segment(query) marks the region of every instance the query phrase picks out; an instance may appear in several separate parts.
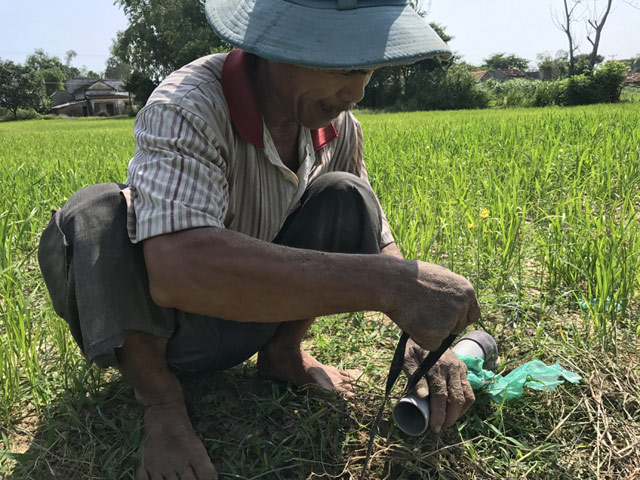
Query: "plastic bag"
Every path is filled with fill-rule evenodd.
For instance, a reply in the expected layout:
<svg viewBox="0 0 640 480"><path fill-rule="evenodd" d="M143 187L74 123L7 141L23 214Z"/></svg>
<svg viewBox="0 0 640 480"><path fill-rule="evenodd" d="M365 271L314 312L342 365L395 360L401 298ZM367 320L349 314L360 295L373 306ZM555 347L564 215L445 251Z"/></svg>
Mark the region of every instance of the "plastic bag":
<svg viewBox="0 0 640 480"><path fill-rule="evenodd" d="M572 383L577 383L582 379L579 375L564 368L557 362L553 365L547 365L539 360L533 360L518 367L505 376L499 375L483 369L483 358L460 356L461 360L467 365L469 382L473 390L484 389L489 395L492 400L499 403L522 396L524 386L544 391L552 391L566 380Z"/></svg>

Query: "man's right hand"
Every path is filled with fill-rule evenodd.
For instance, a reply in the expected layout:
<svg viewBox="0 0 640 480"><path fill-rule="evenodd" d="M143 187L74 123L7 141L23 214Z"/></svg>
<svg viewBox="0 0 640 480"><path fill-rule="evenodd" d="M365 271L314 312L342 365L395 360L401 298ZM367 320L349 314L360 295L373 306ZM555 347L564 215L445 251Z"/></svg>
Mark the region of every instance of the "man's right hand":
<svg viewBox="0 0 640 480"><path fill-rule="evenodd" d="M413 273L395 285L391 308L385 313L420 346L427 350L436 350L445 338L452 333L461 333L466 327L480 318L480 310L473 286L467 279L443 267L425 262L408 262L408 268L413 268Z"/></svg>

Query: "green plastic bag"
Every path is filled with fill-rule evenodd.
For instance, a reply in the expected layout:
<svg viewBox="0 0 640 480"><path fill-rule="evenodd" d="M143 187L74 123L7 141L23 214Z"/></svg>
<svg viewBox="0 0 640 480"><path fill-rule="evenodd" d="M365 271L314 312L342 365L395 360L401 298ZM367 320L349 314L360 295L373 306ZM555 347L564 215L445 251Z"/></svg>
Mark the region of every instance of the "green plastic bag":
<svg viewBox="0 0 640 480"><path fill-rule="evenodd" d="M499 375L483 369L483 359L475 357L458 356L467 365L469 382L473 390L484 389L493 401L499 403L522 396L524 386L544 391L553 391L556 387L564 382L560 377L572 383L577 383L582 379L579 375L564 368L557 362L553 365L547 365L539 360L533 360L518 367L505 376Z"/></svg>

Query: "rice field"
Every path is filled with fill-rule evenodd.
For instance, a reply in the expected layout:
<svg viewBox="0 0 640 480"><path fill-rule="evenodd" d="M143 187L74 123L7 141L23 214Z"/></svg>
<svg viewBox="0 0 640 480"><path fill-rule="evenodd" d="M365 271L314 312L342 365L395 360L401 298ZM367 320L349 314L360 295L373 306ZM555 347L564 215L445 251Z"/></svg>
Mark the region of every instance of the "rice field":
<svg viewBox="0 0 640 480"><path fill-rule="evenodd" d="M638 303L640 288L640 108L635 104L567 108L359 115L365 134L365 157L372 186L379 197L404 256L440 264L468 277L476 288L483 311L481 325L499 341L503 372L534 358L560 363L584 377L580 385L563 385L554 393L528 392L520 399L498 406L478 392L476 404L458 424L440 435L414 439L400 433L386 414L374 451L371 478L408 479L503 479L640 478L640 367ZM89 366L80 355L63 322L52 311L36 262L37 241L53 210L84 185L108 181L123 182L133 149L132 119L80 119L0 123L0 478L131 479L141 432L140 412L129 388L114 373ZM306 344L320 360L363 371L355 401L313 397L256 377L253 363L188 383L185 388L193 420L223 479L355 478L361 470L369 424L380 401L397 330L380 314L357 313L319 319Z"/></svg>
<svg viewBox="0 0 640 480"><path fill-rule="evenodd" d="M470 278L486 302L496 306L508 304L521 311L533 308L541 311L582 306L579 325L589 346L594 342L604 349L616 347L616 332L620 323L640 334L640 321L627 315L639 283L640 250L639 221L640 197L640 108L627 106L562 109L391 115L366 118L368 168L401 249L407 257L439 263Z"/></svg>

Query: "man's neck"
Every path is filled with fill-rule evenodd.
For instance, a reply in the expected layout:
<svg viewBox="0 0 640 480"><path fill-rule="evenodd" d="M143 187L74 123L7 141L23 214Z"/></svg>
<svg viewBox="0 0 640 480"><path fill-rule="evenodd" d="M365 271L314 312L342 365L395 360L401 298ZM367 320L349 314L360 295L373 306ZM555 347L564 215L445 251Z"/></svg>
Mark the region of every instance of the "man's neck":
<svg viewBox="0 0 640 480"><path fill-rule="evenodd" d="M258 105L260 109L266 126L271 136L283 163L292 170L296 171L299 165L298 151L297 147L300 125L292 116L277 87L271 79L268 62L259 58L257 62L254 86Z"/></svg>
<svg viewBox="0 0 640 480"><path fill-rule="evenodd" d="M286 143L297 140L300 125L293 117L290 111L290 106L286 104L282 94L278 89L278 85L273 82L270 74L268 61L258 58L257 61L254 87L256 92L257 102L263 116L266 125L275 143Z"/></svg>

